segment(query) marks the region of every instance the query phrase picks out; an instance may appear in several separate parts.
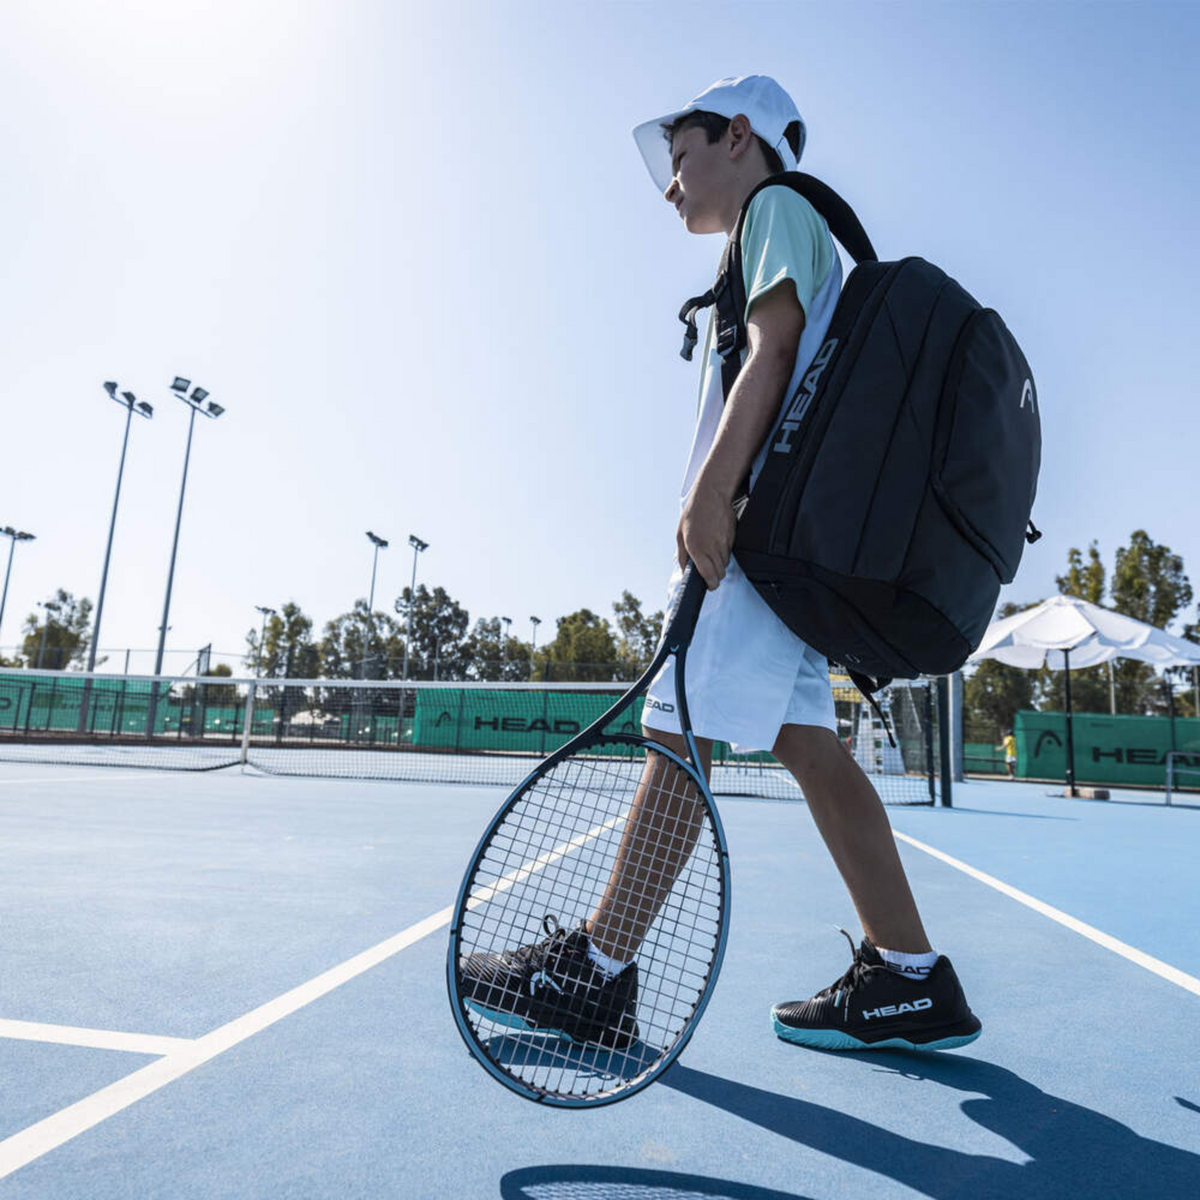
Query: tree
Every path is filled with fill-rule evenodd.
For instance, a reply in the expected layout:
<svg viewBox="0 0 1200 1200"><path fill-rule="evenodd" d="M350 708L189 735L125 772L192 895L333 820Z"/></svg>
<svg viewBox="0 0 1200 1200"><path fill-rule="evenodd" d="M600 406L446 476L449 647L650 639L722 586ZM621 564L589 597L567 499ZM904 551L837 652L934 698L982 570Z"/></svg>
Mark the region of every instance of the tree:
<svg viewBox="0 0 1200 1200"><path fill-rule="evenodd" d="M397 650L402 654L402 638L398 623L385 612L368 612L367 599L359 598L351 612L342 614L327 623L319 648L321 677L335 679L382 678L390 674L394 663L395 675L400 673Z"/></svg>
<svg viewBox="0 0 1200 1200"><path fill-rule="evenodd" d="M1164 545L1156 544L1143 529L1132 532L1129 545L1118 549L1111 579L1111 609L1165 630L1194 596L1181 558ZM1136 660L1118 659L1111 664L1117 712L1159 715L1168 711L1168 703L1160 680L1151 666ZM1086 567L1077 548L1069 550L1067 574L1056 579L1061 594L1078 596L1093 603L1102 603L1106 573L1095 541L1089 547ZM1093 668L1071 671L1072 706L1076 711L1109 712L1111 708L1108 664ZM1059 711L1065 707L1065 673L1043 667L1038 674L1039 707Z"/></svg>
<svg viewBox="0 0 1200 1200"><path fill-rule="evenodd" d="M469 622L469 613L441 587L435 587L431 593L423 584L418 586L411 614L411 639L409 647L409 679L433 679L436 667L438 680L466 679L469 662L465 637ZM404 618L404 634L408 635L410 588L404 588L394 605L395 612ZM403 674L401 649L401 666L393 672L398 678Z"/></svg>
<svg viewBox="0 0 1200 1200"><path fill-rule="evenodd" d="M472 680L518 682L529 680L529 665L532 649L531 644L503 634L501 617L487 619L479 618L464 644L462 652L466 663L466 676Z"/></svg>
<svg viewBox="0 0 1200 1200"><path fill-rule="evenodd" d="M642 614L640 601L626 589L622 594L621 599L613 604L618 638L616 650L620 679L630 681L635 680L652 658L659 641L664 616L661 610L647 616Z"/></svg>
<svg viewBox="0 0 1200 1200"><path fill-rule="evenodd" d="M77 600L72 593L59 587L52 599L43 606L45 617L44 624L34 612L27 617L23 627L22 653L28 667L37 667L40 662L46 669L65 669L73 665L82 668L85 664L90 643L92 601L85 597ZM43 652L43 631L45 635Z"/></svg>
<svg viewBox="0 0 1200 1200"><path fill-rule="evenodd" d="M1144 530L1135 530L1131 536L1129 546L1117 549L1112 584L1113 606L1117 611L1165 630L1193 599L1193 591L1185 571L1182 558L1172 553L1168 546L1155 543ZM1118 711L1139 713L1165 713L1169 708L1162 688L1151 665L1134 660L1125 660L1114 663Z"/></svg>
<svg viewBox="0 0 1200 1200"><path fill-rule="evenodd" d="M555 682L564 680L606 682L611 680L617 670L617 650L612 629L607 620L585 608L557 620L557 633L555 639L545 649L544 668Z"/></svg>
<svg viewBox="0 0 1200 1200"><path fill-rule="evenodd" d="M1082 557L1078 548L1071 548L1068 552L1068 571L1066 575L1056 577L1056 584L1060 594L1077 597L1095 604L1101 604L1103 600L1106 572L1101 560L1097 542L1093 541L1088 548L1089 563L1085 568L1082 564Z"/></svg>
<svg viewBox="0 0 1200 1200"><path fill-rule="evenodd" d="M319 674L321 666L320 648L312 640L313 622L293 600L281 605L279 612L269 617L263 627L263 644L261 662L259 655L259 630L252 629L246 634L247 657L263 678L313 678Z"/></svg>

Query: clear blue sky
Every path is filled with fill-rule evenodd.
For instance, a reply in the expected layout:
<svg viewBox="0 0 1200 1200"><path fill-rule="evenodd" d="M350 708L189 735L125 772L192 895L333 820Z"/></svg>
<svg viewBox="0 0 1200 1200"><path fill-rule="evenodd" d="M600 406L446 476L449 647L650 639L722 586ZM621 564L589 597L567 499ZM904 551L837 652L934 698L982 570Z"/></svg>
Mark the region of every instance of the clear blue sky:
<svg viewBox="0 0 1200 1200"><path fill-rule="evenodd" d="M629 131L729 74L770 73L792 93L810 130L803 168L829 181L853 203L883 258L924 255L1001 313L1027 353L1040 387L1045 445L1035 522L1046 532L1001 598L1025 601L1051 594L1069 548L1098 538L1107 563L1135 527L1181 553L1200 592L1195 373L1200 12L1193 4L284 3L259 0L112 0L106 5L16 0L4 20L4 264L0 520L39 535L18 550L0 644L14 645L22 619L58 585L96 598L124 417L100 389L110 377L156 406L155 421L134 425L101 640L103 647L154 646L166 576L188 415L167 390L177 372L206 387L228 412L197 429L172 603L169 668L182 669L202 644L240 652L256 606L294 599L321 625L368 591L371 528L393 541L381 558L375 606L385 609L410 577L409 532L428 541L418 579L443 586L477 616L510 615L515 635L583 606L604 613L626 587L653 609L662 604L696 399L697 365L680 359L679 304L712 282L722 238L690 236L651 184Z"/></svg>

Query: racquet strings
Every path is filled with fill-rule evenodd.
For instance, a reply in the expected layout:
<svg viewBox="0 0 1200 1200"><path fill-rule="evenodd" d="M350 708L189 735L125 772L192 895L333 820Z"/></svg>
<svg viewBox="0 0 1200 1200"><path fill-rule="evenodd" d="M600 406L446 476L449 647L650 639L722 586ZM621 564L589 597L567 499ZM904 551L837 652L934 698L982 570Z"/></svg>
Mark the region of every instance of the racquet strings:
<svg viewBox="0 0 1200 1200"><path fill-rule="evenodd" d="M511 951L544 939L543 920L549 915L567 930L590 918L607 891L612 929L643 936L636 954L638 1039L618 1050L568 1041L549 1032L520 1030L521 1021L495 1020L468 1007L465 1014L488 1057L516 1080L539 1095L596 1099L629 1085L667 1054L686 1030L707 984L719 947L723 898L718 841L709 812L692 776L661 755L619 757L585 752L565 759L534 778L496 828L470 879L461 931L460 961L473 954ZM625 868L614 882L613 869L620 856ZM641 819L630 820L636 803Z"/></svg>

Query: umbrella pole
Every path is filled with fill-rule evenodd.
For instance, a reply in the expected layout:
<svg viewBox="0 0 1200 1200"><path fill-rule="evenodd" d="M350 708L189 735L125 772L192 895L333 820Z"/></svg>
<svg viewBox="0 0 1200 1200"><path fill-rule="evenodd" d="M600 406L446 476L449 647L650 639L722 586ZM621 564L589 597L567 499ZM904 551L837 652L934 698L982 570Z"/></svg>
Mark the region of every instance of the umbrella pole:
<svg viewBox="0 0 1200 1200"><path fill-rule="evenodd" d="M1067 763L1066 767L1067 785L1066 795L1073 798L1076 796L1074 760L1072 714L1069 659L1069 650L1064 650L1066 726L1067 742Z"/></svg>

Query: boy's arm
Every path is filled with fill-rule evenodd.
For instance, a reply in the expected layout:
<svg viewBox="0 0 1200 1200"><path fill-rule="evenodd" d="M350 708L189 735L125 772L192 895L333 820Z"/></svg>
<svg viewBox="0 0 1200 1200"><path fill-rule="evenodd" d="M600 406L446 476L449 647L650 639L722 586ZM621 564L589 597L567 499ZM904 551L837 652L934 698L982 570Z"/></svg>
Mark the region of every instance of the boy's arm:
<svg viewBox="0 0 1200 1200"><path fill-rule="evenodd" d="M747 320L748 354L725 406L713 443L686 500L677 533L677 548L681 567L690 556L711 591L723 578L732 548L736 526L732 503L778 412L794 367L805 316L791 279L785 279L754 302Z"/></svg>

